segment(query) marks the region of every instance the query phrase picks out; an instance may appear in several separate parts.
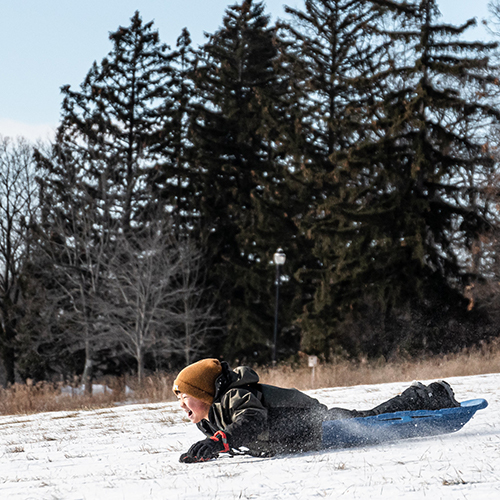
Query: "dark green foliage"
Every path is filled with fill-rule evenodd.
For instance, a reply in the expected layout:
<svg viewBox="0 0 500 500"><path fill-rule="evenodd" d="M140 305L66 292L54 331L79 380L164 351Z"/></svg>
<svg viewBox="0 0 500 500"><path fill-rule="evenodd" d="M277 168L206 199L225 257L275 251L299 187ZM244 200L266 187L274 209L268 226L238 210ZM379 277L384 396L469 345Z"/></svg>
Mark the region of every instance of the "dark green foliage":
<svg viewBox="0 0 500 500"><path fill-rule="evenodd" d="M171 55L167 53L168 47L159 42L158 32L152 30L152 22L144 24L136 11L129 27L121 27L109 36L115 47L100 65L94 64L78 91L74 91L68 86L62 88L64 99L62 109L62 121L58 134L58 141L65 155L70 151L78 156L81 168L86 168L85 180L93 190L92 196L100 199L102 211L107 212L112 204L114 211L107 214L125 229L129 227L132 220L139 220L150 195L147 180L158 158L157 144L167 132L165 123L170 118L165 112L165 101L173 74L170 63Z"/></svg>
<svg viewBox="0 0 500 500"><path fill-rule="evenodd" d="M293 247L294 226L289 211L285 182L286 173L280 148L280 124L286 121L284 104L288 96L289 87L279 67L279 55L275 29L269 26L269 18L264 15L262 2L245 1L228 9L221 27L203 48L196 71L197 92L200 100L194 107L191 138L197 155L194 161L195 168L200 174L200 219L204 232L203 241L211 260L211 277L213 285L219 289L220 303L226 319L228 338L226 352L232 357L250 357L255 353L259 360L269 360L273 326L272 254L283 244L287 251Z"/></svg>
<svg viewBox="0 0 500 500"><path fill-rule="evenodd" d="M308 295L315 298L300 319L300 324L304 332L303 347L309 351L326 353L333 344L341 305L332 285L346 242L338 240L339 234L344 232L352 223L340 214L337 207L342 201L350 184L363 181L362 176L356 177L354 173L341 180L342 170L338 159L359 143L373 137L373 122L378 118L371 106L380 95L383 80L375 76L388 69L387 54L389 40L380 33L381 17L386 11L377 3L362 1L331 0L313 1L305 0L305 11L286 8L293 17L291 24L283 26L287 43L287 62L294 72L296 93L298 97L295 133L289 136L289 160L299 187L298 199L301 203L301 214L296 218L303 234L311 240L310 260L299 270L300 280Z"/></svg>
<svg viewBox="0 0 500 500"><path fill-rule="evenodd" d="M478 179L488 174L493 165L480 130L486 130L500 115L488 100L489 87L494 81L485 55L493 46L478 43L468 44L458 38L470 23L460 28L434 24L438 11L433 1L422 1L402 32L387 33L393 40L386 64L391 67L390 73L379 71L373 74L371 87L384 90L373 99L364 118L376 118L372 129L355 143L334 155L336 166L334 176L340 188L339 196L330 197L319 206L322 214L328 214L328 224L322 216L321 227L312 228L312 235L323 249L332 249L337 260L329 260L327 284L315 304L315 313L331 314L332 304L342 315L353 309L361 312L368 297L375 309L393 319L398 315L397 309L420 301L425 312L424 297L435 290L459 311L465 308L464 302L457 300L468 280L471 269L464 260L464 255L470 255L471 243L488 222L480 192L475 186ZM383 340L384 345L397 345L397 340Z"/></svg>
<svg viewBox="0 0 500 500"><path fill-rule="evenodd" d="M189 158L193 154L190 142L187 137L188 119L194 94L193 74L193 68L196 64L196 53L192 50L189 32L185 27L177 41L177 50L170 55L171 63L170 78L168 82L168 92L164 92L160 113L162 121L162 128L158 139L151 149L156 155L156 165L152 170L148 182L152 190L152 195L149 201L150 210L158 210L165 206L174 215L177 232L186 232L187 226L191 224L196 217L194 212L196 205L194 201L198 195L195 190L196 170L189 165Z"/></svg>

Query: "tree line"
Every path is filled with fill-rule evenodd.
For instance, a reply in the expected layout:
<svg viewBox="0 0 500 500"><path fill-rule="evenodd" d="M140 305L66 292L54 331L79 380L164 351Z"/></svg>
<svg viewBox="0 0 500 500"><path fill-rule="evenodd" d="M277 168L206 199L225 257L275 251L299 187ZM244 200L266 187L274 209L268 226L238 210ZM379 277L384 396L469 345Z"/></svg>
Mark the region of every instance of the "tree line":
<svg viewBox="0 0 500 500"><path fill-rule="evenodd" d="M495 43L465 40L464 36L475 20L456 27L441 21L436 0L397 2L386 0L305 0L302 10L285 6L286 19L271 23L263 2L245 0L227 7L220 28L195 49L185 28L173 49L162 43L152 22L143 22L139 12L109 36L113 48L101 62L93 64L78 89L62 86L61 120L53 144L37 146L2 138L0 152L1 349L6 381L77 374L89 381L94 373L119 373L174 368L208 354L235 362L266 363L271 360L276 287L272 256L279 246L288 255L280 277L278 360L291 361L302 351L325 359L443 352L462 348L498 335L498 157L499 88Z"/></svg>

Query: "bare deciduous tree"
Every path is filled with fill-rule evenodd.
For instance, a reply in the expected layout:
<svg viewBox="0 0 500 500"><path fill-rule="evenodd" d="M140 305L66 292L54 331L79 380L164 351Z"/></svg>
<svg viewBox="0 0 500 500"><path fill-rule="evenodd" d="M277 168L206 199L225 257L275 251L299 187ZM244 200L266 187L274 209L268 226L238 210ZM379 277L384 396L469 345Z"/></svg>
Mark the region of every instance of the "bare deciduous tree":
<svg viewBox="0 0 500 500"><path fill-rule="evenodd" d="M61 309L66 317L64 321L67 325L64 334L66 338L66 344L70 352L85 351L85 363L82 379L87 393L92 392L93 369L95 353L105 345L105 339L99 327L97 312L102 300L104 283L103 268L106 259L107 243L107 233L100 231L95 231L94 221L91 216L93 212L84 210L71 220L73 227L71 233L58 242L54 242L48 247L54 270L53 279L57 280L58 288L56 294L62 302L70 306ZM58 220L61 225L68 221Z"/></svg>
<svg viewBox="0 0 500 500"><path fill-rule="evenodd" d="M124 352L136 359L138 381L143 379L145 356L153 354L164 358L183 352L188 360L192 354L200 352L212 318L209 306L201 308L203 291L200 276L202 269L202 257L192 244L174 239L170 226L158 222L150 224L136 234L131 232L119 234L115 242L113 254L107 266L107 299L100 312L103 328L108 331L109 340L119 345Z"/></svg>
<svg viewBox="0 0 500 500"><path fill-rule="evenodd" d="M70 354L83 351L85 356L85 364L82 376L86 391L90 393L92 389L93 366L96 354L104 345L104 339L97 318L97 306L102 300L102 292L104 280L103 268L108 252L113 223L109 214L109 196L106 190L106 174L102 175L100 179L101 185L88 184L87 171L70 155L59 154L57 146L52 152L44 156L38 153L37 158L40 168L40 175L39 179L43 209L41 219L37 227L37 235L41 250L49 264L48 268L41 271L51 275L46 278L53 283L48 291L52 303L59 305L58 317L55 321L63 328L56 328L64 338L61 343ZM57 177L51 172L55 169L59 172Z"/></svg>
<svg viewBox="0 0 500 500"><path fill-rule="evenodd" d="M34 181L33 150L31 145L23 139L13 140L0 136L0 321L1 325L0 336L0 348L6 373L6 381L12 384L15 380L15 348L14 344L17 325L22 314L21 302L22 296L19 280L22 269L29 255L29 247L27 241L27 228L35 213L37 205L36 194L36 185Z"/></svg>
<svg viewBox="0 0 500 500"><path fill-rule="evenodd" d="M206 279L206 268L203 254L194 244L192 240L187 239L180 241L179 246L182 257L180 264L180 279L182 284L179 295L178 316L183 333L182 344L186 365L188 365L206 349L206 345L211 335L216 318L213 312L215 303L207 298Z"/></svg>

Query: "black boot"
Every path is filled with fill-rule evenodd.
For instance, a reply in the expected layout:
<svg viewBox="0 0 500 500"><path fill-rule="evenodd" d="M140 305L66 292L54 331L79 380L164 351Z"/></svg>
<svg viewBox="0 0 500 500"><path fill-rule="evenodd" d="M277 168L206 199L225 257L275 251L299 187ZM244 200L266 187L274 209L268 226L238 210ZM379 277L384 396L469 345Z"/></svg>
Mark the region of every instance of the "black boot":
<svg viewBox="0 0 500 500"><path fill-rule="evenodd" d="M434 409L438 409L458 407L461 405L457 402L455 398L454 393L450 385L445 381L436 381L438 382L431 383L428 387L430 391L430 397L433 402Z"/></svg>
<svg viewBox="0 0 500 500"><path fill-rule="evenodd" d="M373 409L374 414L392 413L400 411L411 411L425 409L430 409L429 395L429 391L427 387L419 382L414 382L411 386L399 395L379 405Z"/></svg>
<svg viewBox="0 0 500 500"><path fill-rule="evenodd" d="M448 383L443 381L439 381L426 386L419 382L415 382L407 389L402 394L391 399L372 409L376 414L389 413L400 411L431 410L437 410L445 408L451 408L461 406L455 399L453 392Z"/></svg>

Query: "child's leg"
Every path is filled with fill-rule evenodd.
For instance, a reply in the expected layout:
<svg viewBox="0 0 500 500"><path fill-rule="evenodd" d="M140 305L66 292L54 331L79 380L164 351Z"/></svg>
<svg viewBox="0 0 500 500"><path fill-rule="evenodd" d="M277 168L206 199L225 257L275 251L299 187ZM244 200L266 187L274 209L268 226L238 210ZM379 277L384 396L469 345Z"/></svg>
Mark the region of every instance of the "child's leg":
<svg viewBox="0 0 500 500"><path fill-rule="evenodd" d="M446 382L440 381L426 386L419 382L415 382L401 394L372 409L375 414L390 413L401 411L428 410L435 410L460 406L460 405L455 399L451 387Z"/></svg>

